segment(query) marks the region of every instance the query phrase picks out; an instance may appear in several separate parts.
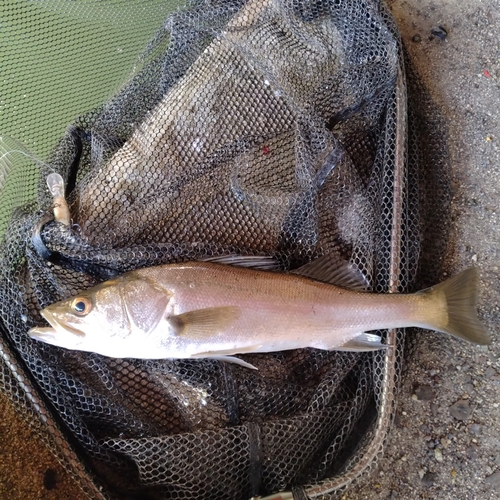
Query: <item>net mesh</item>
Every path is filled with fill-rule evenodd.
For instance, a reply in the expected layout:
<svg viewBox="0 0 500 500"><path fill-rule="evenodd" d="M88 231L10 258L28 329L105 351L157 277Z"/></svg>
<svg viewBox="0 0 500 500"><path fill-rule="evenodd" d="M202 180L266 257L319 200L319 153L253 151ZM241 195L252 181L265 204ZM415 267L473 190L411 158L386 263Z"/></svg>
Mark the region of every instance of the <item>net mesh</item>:
<svg viewBox="0 0 500 500"><path fill-rule="evenodd" d="M86 35L95 41L96 64L92 98L87 97L88 75L55 83L59 94L37 110L48 126L26 125L37 103L23 103L23 88L13 77L30 48L7 43L8 76L3 101L0 230L3 234L0 268L0 310L3 360L0 387L22 410L41 414L40 430L90 497L171 499L243 499L291 488L297 498L333 498L379 460L392 416L403 359L404 332L381 332L392 347L376 354L328 352L311 349L244 356L258 371L213 360L150 360L112 359L90 353L70 351L30 340L27 329L43 324L40 309L129 269L227 254L272 256L288 271L327 253L339 254L362 272L374 292L407 292L437 279L445 242L448 189L443 122L404 55L396 26L384 5L374 0L197 0L169 15L176 5L150 2L37 1L29 3L8 0L4 13L8 40L15 41L25 32L38 33L55 51L65 49L76 58ZM54 171L64 178L73 223L69 227L52 220L52 197L44 181ZM69 109L78 119L64 118L62 109ZM63 135L59 126L72 121Z"/></svg>

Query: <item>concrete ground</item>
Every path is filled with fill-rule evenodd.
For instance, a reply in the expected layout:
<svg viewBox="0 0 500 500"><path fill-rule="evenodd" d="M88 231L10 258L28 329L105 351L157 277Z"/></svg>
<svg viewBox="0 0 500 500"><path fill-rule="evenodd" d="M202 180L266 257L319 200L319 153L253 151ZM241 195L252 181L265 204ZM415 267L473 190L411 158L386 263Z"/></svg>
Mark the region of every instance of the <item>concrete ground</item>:
<svg viewBox="0 0 500 500"><path fill-rule="evenodd" d="M419 335L417 352L411 362L399 395L397 417L383 459L370 479L345 495L345 499L452 499L483 500L500 498L500 264L500 53L500 2L496 0L394 0L389 3L414 63L447 120L454 191L452 203L453 237L447 260L447 270L452 273L474 265L481 269L480 300L480 315L494 337L492 345L484 348L467 344L451 338L425 334ZM448 35L444 41L430 32L440 25L446 28Z"/></svg>
<svg viewBox="0 0 500 500"><path fill-rule="evenodd" d="M480 314L493 336L493 344L486 348L474 346L443 336L420 333L416 353L411 361L399 395L397 416L383 458L373 473L343 495L346 500L376 499L407 500L421 498L445 500L450 499L484 500L500 498L500 235L498 229L500 205L500 0L391 0L390 4L414 63L448 122L453 186L453 244L448 251L447 268L449 274L474 265L481 268ZM41 442L17 416L4 396L0 395L0 498L14 500L83 498L79 490ZM446 28L447 36L444 40L430 33L438 26Z"/></svg>

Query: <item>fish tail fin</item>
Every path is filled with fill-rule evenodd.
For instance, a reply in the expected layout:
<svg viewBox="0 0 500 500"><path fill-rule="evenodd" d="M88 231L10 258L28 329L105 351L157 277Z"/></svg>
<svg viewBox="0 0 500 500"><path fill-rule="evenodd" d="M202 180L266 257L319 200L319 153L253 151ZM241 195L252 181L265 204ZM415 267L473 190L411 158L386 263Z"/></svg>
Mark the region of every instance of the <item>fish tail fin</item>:
<svg viewBox="0 0 500 500"><path fill-rule="evenodd" d="M491 343L491 339L485 328L480 322L477 316L478 283L479 277L478 268L471 268L464 271L442 283L427 290L425 293L443 296L446 303L447 320L445 324L435 329L452 335L476 344L486 345Z"/></svg>

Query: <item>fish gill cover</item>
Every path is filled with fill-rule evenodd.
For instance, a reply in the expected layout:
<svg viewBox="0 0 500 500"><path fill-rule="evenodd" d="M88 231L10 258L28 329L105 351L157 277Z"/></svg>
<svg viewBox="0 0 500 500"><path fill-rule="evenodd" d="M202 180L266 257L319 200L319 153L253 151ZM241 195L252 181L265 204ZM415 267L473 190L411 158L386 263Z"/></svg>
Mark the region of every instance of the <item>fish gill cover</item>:
<svg viewBox="0 0 500 500"><path fill-rule="evenodd" d="M31 340L26 331L42 323L40 309L122 272L142 267L227 254L264 255L276 258L284 271L294 269L323 254L336 253L356 266L375 292L410 291L437 280L445 241L448 193L443 122L405 58L397 28L384 4L375 0L193 0L158 24L158 16L177 7L170 2L67 2L56 0L26 4L9 0L3 13L10 41L37 24L22 9L35 13L42 26L37 36L50 37L55 31L68 53L81 54L81 44L95 37L94 57L107 62L115 45L99 37L120 36L129 56L138 48L125 42L144 25L151 39L139 57L122 63L119 49L106 65L96 63L95 84L125 65L133 74L115 94L87 113L84 107L47 158L38 161L29 150L45 155L41 142L59 134L62 112L84 91L80 78L56 81L60 97L40 108L37 121L30 120L32 109L24 104L23 86L8 78L2 102L0 186L0 230L4 233L0 261L1 389L28 415L91 498L245 499L289 489L296 498L333 498L377 462L388 432L403 359L404 331L382 332L391 349L373 353L328 352L311 349L244 356L258 371L213 360L150 360L112 359L89 353L66 350ZM63 176L72 224L53 221L53 200L45 180L51 172ZM30 57L29 46L7 43L7 74L15 75L15 62ZM67 21L61 29L60 18L89 30L76 41ZM91 74L93 64L80 70Z"/></svg>

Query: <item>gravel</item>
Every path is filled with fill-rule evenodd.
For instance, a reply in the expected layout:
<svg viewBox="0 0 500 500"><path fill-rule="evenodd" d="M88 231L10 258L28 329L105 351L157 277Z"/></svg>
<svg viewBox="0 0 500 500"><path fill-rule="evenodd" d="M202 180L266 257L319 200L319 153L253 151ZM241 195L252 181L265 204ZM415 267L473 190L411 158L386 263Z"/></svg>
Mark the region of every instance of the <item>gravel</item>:
<svg viewBox="0 0 500 500"><path fill-rule="evenodd" d="M500 491L500 471L497 472L489 476L485 479L485 482L491 485L496 491Z"/></svg>

